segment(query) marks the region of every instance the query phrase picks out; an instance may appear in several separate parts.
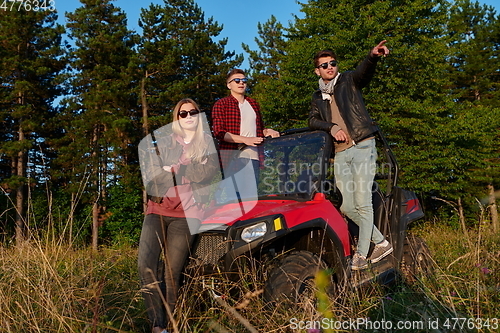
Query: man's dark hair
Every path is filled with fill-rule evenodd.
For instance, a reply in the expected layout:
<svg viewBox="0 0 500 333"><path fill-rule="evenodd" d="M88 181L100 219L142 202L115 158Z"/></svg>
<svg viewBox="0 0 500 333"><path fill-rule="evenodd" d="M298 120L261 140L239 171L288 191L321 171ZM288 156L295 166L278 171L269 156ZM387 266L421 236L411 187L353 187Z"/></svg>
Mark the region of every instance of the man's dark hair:
<svg viewBox="0 0 500 333"><path fill-rule="evenodd" d="M236 69L233 69L228 73L226 78L226 82L228 82L231 76L235 74L241 74L245 75L245 72L241 69L234 68Z"/></svg>
<svg viewBox="0 0 500 333"><path fill-rule="evenodd" d="M333 50L328 49L317 52L316 55L314 57L314 66L315 68L319 66L320 65L318 62L319 58L326 57L331 57L336 60L337 60L337 57Z"/></svg>

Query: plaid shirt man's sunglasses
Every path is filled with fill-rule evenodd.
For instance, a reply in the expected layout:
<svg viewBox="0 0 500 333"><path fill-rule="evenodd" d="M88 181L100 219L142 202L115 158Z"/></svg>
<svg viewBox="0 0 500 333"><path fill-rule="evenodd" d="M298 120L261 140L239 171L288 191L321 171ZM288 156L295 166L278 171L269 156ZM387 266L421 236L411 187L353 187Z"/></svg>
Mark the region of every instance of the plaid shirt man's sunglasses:
<svg viewBox="0 0 500 333"><path fill-rule="evenodd" d="M238 84L241 82L244 84L246 84L248 80L247 78L235 78L231 80L227 83L230 83L234 81L235 82Z"/></svg>

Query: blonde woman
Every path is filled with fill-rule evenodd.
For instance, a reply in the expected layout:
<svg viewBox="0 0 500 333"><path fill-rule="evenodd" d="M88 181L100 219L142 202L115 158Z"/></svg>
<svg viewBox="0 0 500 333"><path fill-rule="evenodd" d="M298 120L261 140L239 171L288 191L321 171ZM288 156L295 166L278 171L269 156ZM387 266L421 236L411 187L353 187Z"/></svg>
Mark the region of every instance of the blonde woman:
<svg viewBox="0 0 500 333"><path fill-rule="evenodd" d="M149 317L153 327L153 333L165 333L176 303L181 273L189 252L193 238L193 226L198 226L203 216L203 206L209 194L209 185L219 169L218 158L210 136L204 133L199 106L191 99L182 99L173 110L173 121L170 134L153 138L155 154L148 158L156 161L153 178L146 185L149 198L139 244L138 265L144 299ZM167 309L162 300L162 295L166 299ZM162 273L164 264L165 274ZM164 262L161 261L162 253Z"/></svg>

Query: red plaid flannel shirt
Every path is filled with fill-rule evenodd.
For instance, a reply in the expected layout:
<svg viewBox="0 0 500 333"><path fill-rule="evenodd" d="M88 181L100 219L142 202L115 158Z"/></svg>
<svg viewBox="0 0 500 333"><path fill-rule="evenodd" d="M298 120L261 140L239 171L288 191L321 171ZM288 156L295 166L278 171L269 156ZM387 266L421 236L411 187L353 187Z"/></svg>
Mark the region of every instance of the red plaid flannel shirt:
<svg viewBox="0 0 500 333"><path fill-rule="evenodd" d="M212 127L214 135L219 141L219 147L221 152L225 151L238 150L238 144L224 141L224 137L227 132L233 134L240 135L241 116L240 113L239 103L237 99L231 95L220 99L214 104L212 111ZM245 98L253 108L256 114L256 128L258 137L264 137L263 132L264 127L259 105L254 99L245 96ZM222 153L221 155L224 164L226 156L222 156L227 154Z"/></svg>

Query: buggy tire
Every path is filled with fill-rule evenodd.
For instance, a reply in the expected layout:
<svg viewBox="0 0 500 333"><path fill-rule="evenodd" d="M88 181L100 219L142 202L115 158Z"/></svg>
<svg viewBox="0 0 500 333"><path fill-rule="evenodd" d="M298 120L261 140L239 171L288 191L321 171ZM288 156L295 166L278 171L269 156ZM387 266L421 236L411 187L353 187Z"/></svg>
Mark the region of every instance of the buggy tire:
<svg viewBox="0 0 500 333"><path fill-rule="evenodd" d="M306 251L295 251L286 256L271 272L264 288L264 300L269 304L281 304L287 307L299 306L307 301L309 304L315 302L315 278L318 271L327 268L326 264L317 256L310 252Z"/></svg>
<svg viewBox="0 0 500 333"><path fill-rule="evenodd" d="M409 284L414 284L423 277L430 277L434 272L431 254L426 243L422 238L412 235L407 235L403 249L403 253L400 266L400 272L401 272L405 282Z"/></svg>

